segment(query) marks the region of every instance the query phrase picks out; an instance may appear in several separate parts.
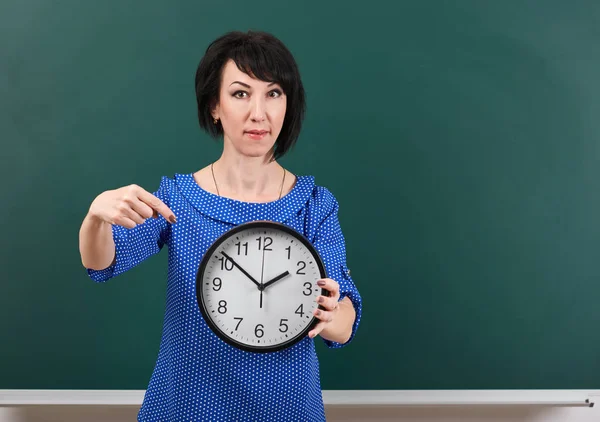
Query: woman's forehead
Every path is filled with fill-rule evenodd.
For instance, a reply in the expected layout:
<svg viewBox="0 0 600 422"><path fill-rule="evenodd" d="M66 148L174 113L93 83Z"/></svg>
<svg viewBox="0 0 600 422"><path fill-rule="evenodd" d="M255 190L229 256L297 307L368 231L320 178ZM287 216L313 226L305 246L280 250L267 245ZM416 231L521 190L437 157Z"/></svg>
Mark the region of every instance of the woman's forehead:
<svg viewBox="0 0 600 422"><path fill-rule="evenodd" d="M254 88L263 88L272 87L274 84L271 82L265 81L258 79L253 76L247 74L239 69L236 64L233 60L229 60L224 67L222 81L223 79L223 87L228 88L232 84L236 82L240 82ZM238 83L234 85L240 86Z"/></svg>

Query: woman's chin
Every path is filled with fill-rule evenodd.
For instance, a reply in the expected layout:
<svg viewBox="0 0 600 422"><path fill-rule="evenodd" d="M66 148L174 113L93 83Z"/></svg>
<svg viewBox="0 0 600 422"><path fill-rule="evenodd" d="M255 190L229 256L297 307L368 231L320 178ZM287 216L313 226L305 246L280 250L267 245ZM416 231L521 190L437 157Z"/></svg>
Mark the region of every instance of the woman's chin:
<svg viewBox="0 0 600 422"><path fill-rule="evenodd" d="M252 140L246 137L238 138L234 140L226 137L226 149L235 150L238 155L250 158L261 158L271 154L273 150L275 142L271 141L270 136L266 140L264 137L261 141Z"/></svg>

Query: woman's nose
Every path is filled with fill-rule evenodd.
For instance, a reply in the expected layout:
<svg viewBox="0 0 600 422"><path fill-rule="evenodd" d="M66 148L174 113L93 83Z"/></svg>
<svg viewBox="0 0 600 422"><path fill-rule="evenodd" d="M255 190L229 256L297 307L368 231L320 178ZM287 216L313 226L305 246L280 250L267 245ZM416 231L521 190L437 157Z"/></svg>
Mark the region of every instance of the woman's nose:
<svg viewBox="0 0 600 422"><path fill-rule="evenodd" d="M263 99L255 97L254 98L251 107L251 119L254 121L261 121L265 120L265 105Z"/></svg>

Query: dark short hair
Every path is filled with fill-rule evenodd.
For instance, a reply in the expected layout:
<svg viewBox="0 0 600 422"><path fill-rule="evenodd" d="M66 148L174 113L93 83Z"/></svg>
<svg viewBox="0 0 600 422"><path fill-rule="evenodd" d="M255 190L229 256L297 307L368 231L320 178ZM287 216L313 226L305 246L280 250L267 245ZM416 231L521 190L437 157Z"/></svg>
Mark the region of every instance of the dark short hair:
<svg viewBox="0 0 600 422"><path fill-rule="evenodd" d="M238 31L232 31L213 41L208 47L198 66L195 77L195 87L197 103L199 126L215 138L220 137L223 133L221 122L214 124L211 110L219 99L219 95L223 69L229 59L233 60L241 71L262 81L279 83L287 98L286 113L281 131L275 144L274 159L281 157L294 145L299 136L305 112L305 94L296 62L291 53L281 41L271 34L260 31L250 31L246 33Z"/></svg>

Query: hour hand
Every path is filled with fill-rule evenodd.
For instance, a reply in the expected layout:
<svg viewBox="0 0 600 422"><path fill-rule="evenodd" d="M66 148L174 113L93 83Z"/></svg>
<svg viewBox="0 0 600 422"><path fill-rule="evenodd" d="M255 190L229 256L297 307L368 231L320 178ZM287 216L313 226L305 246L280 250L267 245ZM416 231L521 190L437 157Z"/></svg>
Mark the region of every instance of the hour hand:
<svg viewBox="0 0 600 422"><path fill-rule="evenodd" d="M221 254L225 256L225 258L226 258L232 262L235 267L236 267L254 283L259 289L260 291L261 287L261 286L259 282L257 281L247 272L232 259L229 255L224 252L221 251Z"/></svg>
<svg viewBox="0 0 600 422"><path fill-rule="evenodd" d="M269 286L290 274L289 271L285 271L285 272L275 277L267 282L263 284L263 289L265 289Z"/></svg>

